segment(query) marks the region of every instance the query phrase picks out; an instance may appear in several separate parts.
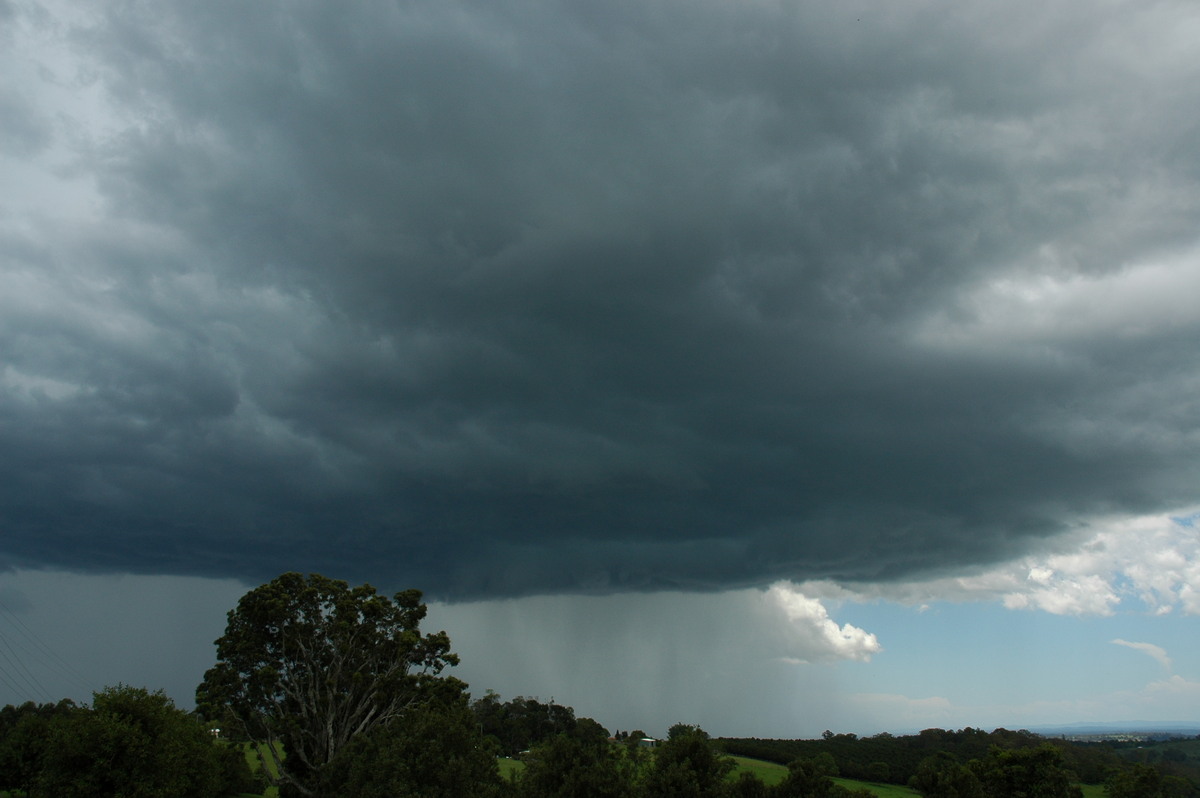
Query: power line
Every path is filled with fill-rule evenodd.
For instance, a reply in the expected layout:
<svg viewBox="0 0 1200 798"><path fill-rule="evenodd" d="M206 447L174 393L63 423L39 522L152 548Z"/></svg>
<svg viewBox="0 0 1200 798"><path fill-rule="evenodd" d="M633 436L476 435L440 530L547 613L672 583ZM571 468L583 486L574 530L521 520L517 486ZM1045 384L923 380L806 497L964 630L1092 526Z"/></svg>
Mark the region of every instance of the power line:
<svg viewBox="0 0 1200 798"><path fill-rule="evenodd" d="M52 703L57 699L38 678L30 664L44 673L51 672L88 693L94 692L94 685L32 630L0 599L0 617L7 621L7 629L16 634L7 634L5 625L0 625L0 655L8 664L7 673L0 672L0 681L18 694L36 693Z"/></svg>
<svg viewBox="0 0 1200 798"><path fill-rule="evenodd" d="M20 657L2 628L0 630L0 659L7 663L7 667L0 669L5 684L18 693L52 702L54 700L50 693Z"/></svg>

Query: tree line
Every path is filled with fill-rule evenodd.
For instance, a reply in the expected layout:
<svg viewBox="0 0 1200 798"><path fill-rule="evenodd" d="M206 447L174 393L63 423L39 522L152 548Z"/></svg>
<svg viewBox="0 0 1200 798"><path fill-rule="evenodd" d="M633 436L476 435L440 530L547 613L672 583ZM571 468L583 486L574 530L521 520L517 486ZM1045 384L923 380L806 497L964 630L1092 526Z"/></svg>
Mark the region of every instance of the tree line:
<svg viewBox="0 0 1200 798"><path fill-rule="evenodd" d="M95 798L99 796L137 796L141 798L207 798L263 789L251 772L241 748L217 742L196 714L180 711L164 693L120 685L95 692L91 706L80 706L69 700L45 704L28 703L0 708L0 791L36 798L40 796L59 798Z"/></svg>
<svg viewBox="0 0 1200 798"><path fill-rule="evenodd" d="M1077 782L1107 781L1110 798L1198 795L1194 782L1145 763L1125 764L1107 751L1051 742L1025 732L929 730L910 737L837 735L827 732L821 740L714 740L700 727L677 723L653 751L638 746L643 732L611 734L592 718L577 718L572 708L521 696L505 701L492 692L472 701L464 683L445 672L458 662L445 632L423 633L419 627L427 612L418 590L382 595L369 585L355 586L315 574L287 573L247 593L229 613L225 633L216 641L217 659L196 690L196 712L179 711L163 693L119 685L96 693L91 705L31 704L0 709L0 791L26 797L218 798L277 787L281 798L382 798L392 796L511 798L838 798L855 794L834 782L833 776L910 785L929 798L1077 798ZM789 771L779 784L768 786L747 771L734 778L732 754L785 763ZM500 756L520 757L522 766L499 770ZM265 764L252 775L245 753L252 752Z"/></svg>
<svg viewBox="0 0 1200 798"><path fill-rule="evenodd" d="M907 785L927 758L944 752L963 764L972 760L984 760L992 749L1021 750L1049 744L1057 748L1067 768L1083 783L1095 784L1103 782L1109 770L1120 767L1121 761L1109 748L1076 746L1062 741L1053 741L1024 730L1012 731L1001 728L990 732L969 727L961 730L927 729L915 735L895 736L887 733L861 738L853 734L834 734L828 731L817 740L771 740L726 738L719 741L723 749L730 753L785 764L795 758L828 753L837 761L842 776L854 779Z"/></svg>
<svg viewBox="0 0 1200 798"><path fill-rule="evenodd" d="M1104 784L1110 796L1200 796L1200 762L1190 762L1178 749L1154 758L1143 748L1124 752L1120 743L1077 743L1047 738L1024 730L997 729L991 732L969 727L961 730L928 729L914 735L896 736L887 733L861 738L853 734L837 734L827 731L817 740L795 740L728 738L717 741L727 753L784 764L796 759L826 754L836 761L841 775L852 779L909 786L926 796L958 798L1025 793L1010 783L1018 771L1027 771L1029 782L1044 783Z"/></svg>

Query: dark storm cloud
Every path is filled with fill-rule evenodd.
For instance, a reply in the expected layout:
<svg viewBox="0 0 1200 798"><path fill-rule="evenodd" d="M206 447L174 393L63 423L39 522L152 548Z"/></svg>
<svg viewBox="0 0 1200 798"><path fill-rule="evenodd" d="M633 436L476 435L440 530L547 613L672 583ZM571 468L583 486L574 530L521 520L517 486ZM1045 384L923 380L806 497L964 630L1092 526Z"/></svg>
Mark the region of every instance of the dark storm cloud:
<svg viewBox="0 0 1200 798"><path fill-rule="evenodd" d="M1040 329L1028 321L1062 290L1107 284L1143 264L1187 264L1197 227L1196 59L1180 47L1188 6L962 8L948 4L593 3L295 4L129 4L68 31L80 85L105 92L90 135L60 133L77 152L69 172L92 182L103 211L67 228L52 224L53 208L1 233L8 299L0 299L3 548L12 563L266 578L287 567L421 586L440 596L761 584L777 577L883 580L1011 557L1102 512L1160 510L1195 500L1195 313L1163 323L1151 305L1120 328L1071 329L1090 309ZM39 120L0 139L10 149L38 139Z"/></svg>

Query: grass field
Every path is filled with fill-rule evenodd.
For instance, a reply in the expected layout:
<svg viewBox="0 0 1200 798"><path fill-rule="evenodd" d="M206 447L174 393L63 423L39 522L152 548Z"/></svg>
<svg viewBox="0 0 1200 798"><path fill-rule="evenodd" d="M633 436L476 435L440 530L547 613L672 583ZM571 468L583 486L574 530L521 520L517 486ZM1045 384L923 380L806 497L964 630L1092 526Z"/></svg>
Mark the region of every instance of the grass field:
<svg viewBox="0 0 1200 798"><path fill-rule="evenodd" d="M866 782L834 777L834 782L848 789L853 790L865 789L882 798L912 798L921 794L908 787L900 785Z"/></svg>
<svg viewBox="0 0 1200 798"><path fill-rule="evenodd" d="M777 784L782 781L788 772L785 766L762 760L733 756L736 766L731 776L735 778L739 772L748 771L769 786ZM834 781L850 789L864 788L883 798L913 798L919 794L909 788L896 785L876 784L845 779L835 778ZM500 758L498 762L501 775L507 780L524 768L524 763L514 759Z"/></svg>
<svg viewBox="0 0 1200 798"><path fill-rule="evenodd" d="M269 757L262 759L252 744L244 744L243 751L247 762L252 772L257 773L264 765L273 776L278 774L276 767ZM244 793L238 798L278 798L278 787L270 786L262 793Z"/></svg>
<svg viewBox="0 0 1200 798"><path fill-rule="evenodd" d="M785 766L766 761L737 756L732 757L737 765L731 776L736 777L741 771L748 771L769 786L777 784L782 781L789 771Z"/></svg>
<svg viewBox="0 0 1200 798"><path fill-rule="evenodd" d="M524 762L506 757L501 757L497 759L499 767L500 775L506 780L511 779L514 774L519 772L525 768Z"/></svg>
<svg viewBox="0 0 1200 798"><path fill-rule="evenodd" d="M743 771L750 772L768 785L774 785L782 781L788 772L785 766L766 761L734 756L733 758L737 766L733 774L734 776ZM851 790L865 789L882 798L912 798L919 794L905 786L864 782L841 778L834 778L835 782Z"/></svg>

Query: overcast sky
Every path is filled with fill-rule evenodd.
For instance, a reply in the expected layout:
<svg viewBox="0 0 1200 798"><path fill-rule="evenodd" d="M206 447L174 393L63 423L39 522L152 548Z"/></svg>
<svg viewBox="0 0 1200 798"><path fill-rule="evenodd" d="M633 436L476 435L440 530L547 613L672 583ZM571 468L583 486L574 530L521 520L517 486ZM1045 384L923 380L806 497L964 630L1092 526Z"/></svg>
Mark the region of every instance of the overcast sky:
<svg viewBox="0 0 1200 798"><path fill-rule="evenodd" d="M245 589L291 569L425 592L461 654L472 689L551 696L616 729L698 721L716 733L771 735L1101 719L1200 718L1200 542L1200 116L1200 10L1191 2L573 2L209 3L0 0L0 413L1 702L142 680L188 704L228 610Z"/></svg>

